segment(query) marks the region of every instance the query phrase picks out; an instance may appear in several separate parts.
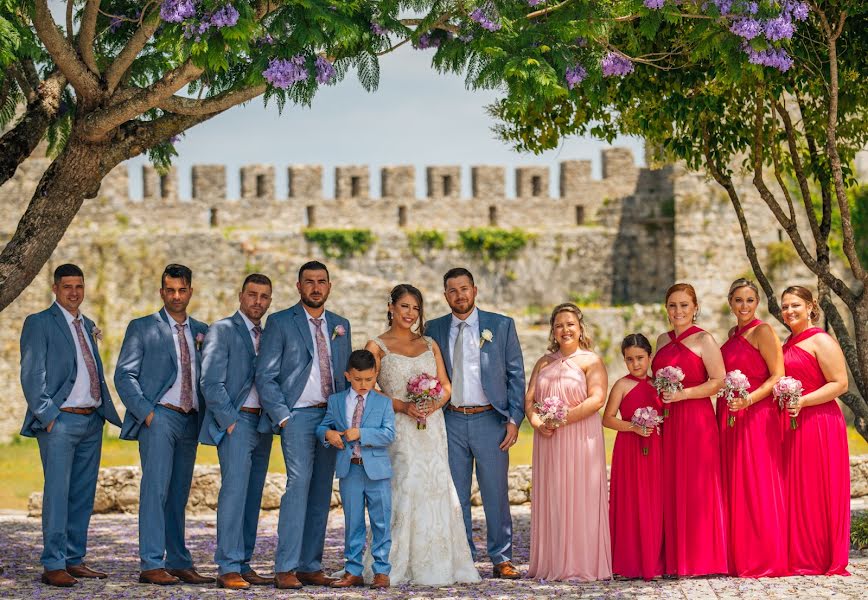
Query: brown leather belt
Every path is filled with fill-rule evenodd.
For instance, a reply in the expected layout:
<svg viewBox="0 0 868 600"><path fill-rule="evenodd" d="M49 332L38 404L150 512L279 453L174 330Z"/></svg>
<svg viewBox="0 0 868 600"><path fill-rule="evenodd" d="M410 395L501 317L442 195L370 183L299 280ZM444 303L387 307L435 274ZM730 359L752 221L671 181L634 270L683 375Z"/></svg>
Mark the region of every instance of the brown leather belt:
<svg viewBox="0 0 868 600"><path fill-rule="evenodd" d="M360 457L354 457L352 458L351 459L351 464L362 465L363 463L363 459Z"/></svg>
<svg viewBox="0 0 868 600"><path fill-rule="evenodd" d="M327 402L323 402L318 404L296 408L297 410L304 409L316 408L317 409L325 408L329 407Z"/></svg>
<svg viewBox="0 0 868 600"><path fill-rule="evenodd" d="M257 415L257 416L261 415L263 409L259 408L247 407L241 406L240 411Z"/></svg>
<svg viewBox="0 0 868 600"><path fill-rule="evenodd" d="M61 407L60 410L64 412L75 414L84 415L89 415L93 413L97 410L96 407Z"/></svg>
<svg viewBox="0 0 868 600"><path fill-rule="evenodd" d="M198 411L196 409L192 409L189 411L185 411L181 409L181 408L171 404L159 404L159 406L172 410L181 414L186 415L194 414Z"/></svg>
<svg viewBox="0 0 868 600"><path fill-rule="evenodd" d="M461 413L467 415L477 414L491 410L493 410L493 406L489 405L481 406L466 406L458 407L448 403L447 408L451 411Z"/></svg>

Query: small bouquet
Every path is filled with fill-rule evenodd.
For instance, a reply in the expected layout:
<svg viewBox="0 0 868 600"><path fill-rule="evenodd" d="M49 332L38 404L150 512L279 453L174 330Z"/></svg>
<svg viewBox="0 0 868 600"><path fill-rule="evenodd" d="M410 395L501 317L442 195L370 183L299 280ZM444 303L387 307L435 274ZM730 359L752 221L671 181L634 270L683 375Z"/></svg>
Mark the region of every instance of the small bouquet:
<svg viewBox="0 0 868 600"><path fill-rule="evenodd" d="M649 428L654 428L659 435L660 432L659 427L663 422L663 418L659 416L655 408L651 407L641 407L636 409L631 419L631 424L641 427L644 435ZM647 456L649 451L648 446L643 446L642 450L642 454Z"/></svg>
<svg viewBox="0 0 868 600"><path fill-rule="evenodd" d="M658 395L664 392L676 392L682 390L683 386L682 382L684 378L684 373L679 367L671 366L667 366L660 369L656 372L652 385L656 388ZM669 412L668 408L664 408L664 418L669 416Z"/></svg>
<svg viewBox="0 0 868 600"><path fill-rule="evenodd" d="M561 401L559 397L555 396L551 396L546 398L539 402L534 404L537 413L544 422L551 427L556 428L566 423L568 408L565 403Z"/></svg>
<svg viewBox="0 0 868 600"><path fill-rule="evenodd" d="M407 385L407 393L408 399L418 405L439 401L442 396L442 386L437 378L426 373L421 373L411 378ZM417 419L417 430L425 430L427 427L426 419Z"/></svg>
<svg viewBox="0 0 868 600"><path fill-rule="evenodd" d="M782 411L785 405L788 409L796 406L803 393L803 387L801 381L789 376L784 376L777 382L773 388L773 395L778 401L779 407ZM791 427L794 431L798 425L796 417L790 416L790 423Z"/></svg>
<svg viewBox="0 0 868 600"><path fill-rule="evenodd" d="M740 397L745 399L748 397L749 379L739 370L734 370L727 373L724 380L724 387L717 394L717 398L721 398L725 396L728 404L736 397ZM728 418L728 426L733 427L736 419L736 415L730 411Z"/></svg>

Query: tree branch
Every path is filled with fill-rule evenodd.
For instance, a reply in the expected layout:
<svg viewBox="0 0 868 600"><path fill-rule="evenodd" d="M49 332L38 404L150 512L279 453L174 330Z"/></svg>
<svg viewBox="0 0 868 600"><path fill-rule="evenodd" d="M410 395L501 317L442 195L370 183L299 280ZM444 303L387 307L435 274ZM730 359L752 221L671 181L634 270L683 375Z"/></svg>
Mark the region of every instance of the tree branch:
<svg viewBox="0 0 868 600"><path fill-rule="evenodd" d="M549 6L549 7L532 12L526 15L526 18L530 20L549 14L558 10L569 4L573 0L565 0L555 5ZM632 20L639 17L638 16L630 15L628 19Z"/></svg>
<svg viewBox="0 0 868 600"><path fill-rule="evenodd" d="M214 112L209 114L199 115L188 115L168 114L155 120L146 122L138 121L130 121L123 124L120 128L118 143L113 144L111 155L116 163L138 156L150 148L203 122L221 113Z"/></svg>
<svg viewBox="0 0 868 600"><path fill-rule="evenodd" d="M84 63L95 75L99 76L100 72L95 58L93 45L95 36L97 19L100 11L100 0L88 0L84 10L79 33L78 46L78 50Z"/></svg>
<svg viewBox="0 0 868 600"><path fill-rule="evenodd" d="M123 79L124 75L140 52L151 38L160 24L159 11L155 9L146 16L143 11L141 24L131 37L129 41L106 70L105 76L108 93L112 94ZM143 10L147 10L147 5Z"/></svg>
<svg viewBox="0 0 868 600"><path fill-rule="evenodd" d="M795 136L795 130L789 113L780 102L775 101L774 106L780 116L783 123L793 167L799 187L803 203L814 239L819 247L820 241L820 233L819 226L813 206L808 182L805 174Z"/></svg>
<svg viewBox="0 0 868 600"><path fill-rule="evenodd" d="M213 113L222 112L237 105L242 104L264 93L267 87L264 83L252 87L229 90L212 97L201 100L176 96L172 96L160 102L158 107L168 112L184 115L208 115Z"/></svg>
<svg viewBox="0 0 868 600"><path fill-rule="evenodd" d="M21 65L23 73L33 91L36 92L42 82L40 77L37 72L36 68L32 59L28 58L21 61Z"/></svg>
<svg viewBox="0 0 868 600"><path fill-rule="evenodd" d="M71 46L74 42L73 24L74 8L74 0L67 0L66 11L66 29L67 39Z"/></svg>
<svg viewBox="0 0 868 600"><path fill-rule="evenodd" d="M37 98L37 94L34 88L30 84L26 77L22 74L20 69L16 65L12 64L6 72L15 80L28 102L34 102Z"/></svg>

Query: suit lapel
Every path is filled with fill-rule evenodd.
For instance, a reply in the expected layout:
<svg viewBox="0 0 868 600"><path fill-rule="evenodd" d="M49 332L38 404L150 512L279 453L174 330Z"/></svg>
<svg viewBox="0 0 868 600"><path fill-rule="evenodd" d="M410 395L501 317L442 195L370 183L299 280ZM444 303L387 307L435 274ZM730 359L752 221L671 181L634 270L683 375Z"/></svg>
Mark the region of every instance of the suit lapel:
<svg viewBox="0 0 868 600"><path fill-rule="evenodd" d="M339 412L338 416L343 421L337 424L341 430L345 430L349 427L350 423L350 415L346 415L346 395L342 394L339 401Z"/></svg>
<svg viewBox="0 0 868 600"><path fill-rule="evenodd" d="M313 341L310 330L310 326L308 320L308 314L304 309L300 303L298 303L295 308L294 320L299 331L299 334L311 356L315 356Z"/></svg>
<svg viewBox="0 0 868 600"><path fill-rule="evenodd" d="M157 324L162 340L163 345L167 347L172 358L173 370L178 362L178 357L175 349L174 338L174 334L170 320L164 309L161 309L157 314Z"/></svg>
<svg viewBox="0 0 868 600"><path fill-rule="evenodd" d="M435 333L434 337L440 347L449 379L452 378L453 365L452 364L452 348L449 347L449 335L452 324L452 315L450 313L439 320L435 325L434 331Z"/></svg>
<svg viewBox="0 0 868 600"><path fill-rule="evenodd" d="M240 313L236 312L232 318L233 324L235 325L236 331L241 338L244 345L251 357L255 357L255 350L251 336L246 323Z"/></svg>
<svg viewBox="0 0 868 600"><path fill-rule="evenodd" d="M498 341L493 338L491 342L487 341L482 344L480 348L480 375L482 380L484 381L484 374L486 373L489 361L489 354L490 346ZM492 331L493 324L490 317L489 313L478 309L479 323L479 330L480 340L477 341L479 344L482 340L482 334L486 329Z"/></svg>
<svg viewBox="0 0 868 600"><path fill-rule="evenodd" d="M332 376L333 382L333 388L336 389L336 384L341 373L343 373L345 362L342 351L344 345L338 341L341 336L336 336L332 334L337 326L335 315L326 310L324 316L326 324L326 330L328 337L328 341L331 353Z"/></svg>
<svg viewBox="0 0 868 600"><path fill-rule="evenodd" d="M372 405L375 397L375 393L372 389L368 394L363 411L362 416L361 422L361 426L365 425L366 421L373 411L374 407Z"/></svg>
<svg viewBox="0 0 868 600"><path fill-rule="evenodd" d="M86 336L90 343L93 356L99 372L102 373L102 364L96 340L93 336L92 333L94 326L93 322L88 319L82 314L81 316Z"/></svg>
<svg viewBox="0 0 868 600"><path fill-rule="evenodd" d="M61 308L56 303L51 306L51 312L55 319L55 322L70 345L74 364L76 361L76 347L72 335L69 324Z"/></svg>

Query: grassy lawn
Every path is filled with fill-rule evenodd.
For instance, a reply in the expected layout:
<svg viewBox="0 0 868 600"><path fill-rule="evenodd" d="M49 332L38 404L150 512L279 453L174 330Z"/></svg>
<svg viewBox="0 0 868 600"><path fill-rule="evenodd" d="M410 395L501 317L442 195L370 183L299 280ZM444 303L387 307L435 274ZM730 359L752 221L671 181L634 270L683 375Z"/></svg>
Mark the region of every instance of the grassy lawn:
<svg viewBox="0 0 868 600"><path fill-rule="evenodd" d="M34 491L41 491L43 483L43 476L36 439L19 437L14 442L0 447L0 509L26 510L28 496ZM105 467L112 466L139 465L138 443L106 437L103 444L101 465ZM511 465L531 464L533 431L525 420L522 426L518 442L510 451ZM854 455L868 454L868 443L850 426L848 433L850 453ZM201 464L217 464L216 448L200 444L196 461ZM275 441L273 445L269 470L275 472L286 472L279 444ZM611 460L611 453L616 433L604 428L606 440L607 460Z"/></svg>

